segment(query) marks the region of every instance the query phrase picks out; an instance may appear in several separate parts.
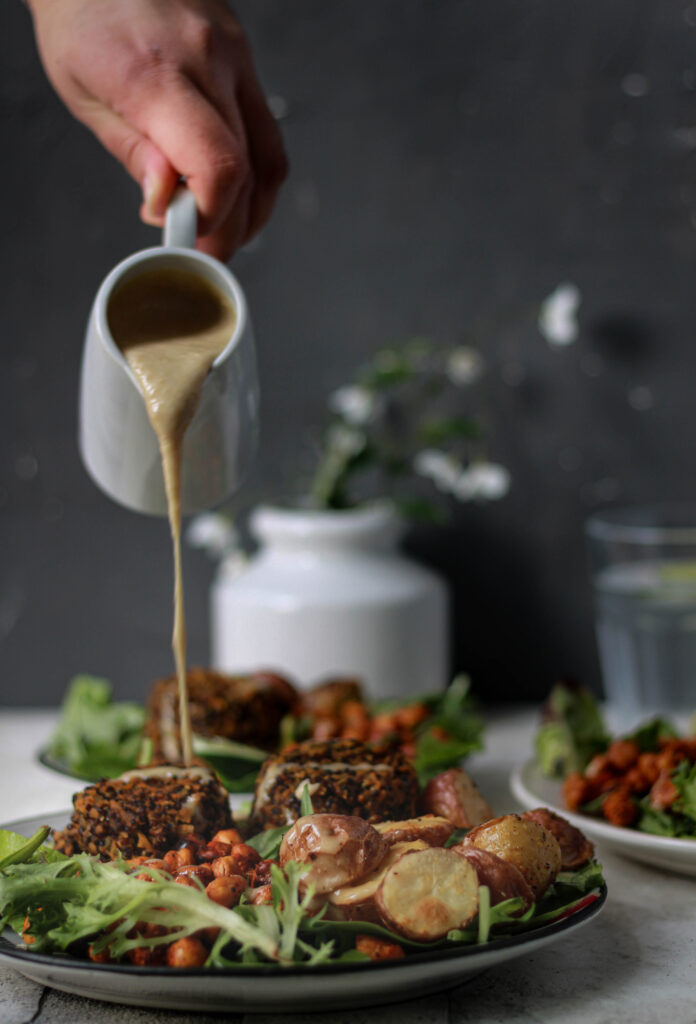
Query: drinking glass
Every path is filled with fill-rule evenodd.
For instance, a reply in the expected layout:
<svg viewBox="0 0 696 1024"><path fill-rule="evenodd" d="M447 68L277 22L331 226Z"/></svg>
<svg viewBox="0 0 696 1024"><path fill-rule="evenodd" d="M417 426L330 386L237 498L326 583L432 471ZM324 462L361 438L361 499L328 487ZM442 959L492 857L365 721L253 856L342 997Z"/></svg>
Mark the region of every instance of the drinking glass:
<svg viewBox="0 0 696 1024"><path fill-rule="evenodd" d="M613 509L593 515L586 523L598 645L606 700L620 712L694 710L696 706L696 505L654 505L641 507Z"/></svg>

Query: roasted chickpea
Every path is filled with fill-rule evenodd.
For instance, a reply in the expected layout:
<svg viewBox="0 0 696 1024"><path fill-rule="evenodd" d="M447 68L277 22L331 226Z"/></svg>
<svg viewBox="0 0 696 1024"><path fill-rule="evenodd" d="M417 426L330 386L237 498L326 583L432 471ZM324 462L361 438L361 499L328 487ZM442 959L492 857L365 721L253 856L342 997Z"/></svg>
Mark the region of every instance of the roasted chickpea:
<svg viewBox="0 0 696 1024"><path fill-rule="evenodd" d="M129 950L126 955L128 960L136 966L150 966L163 965L167 959L166 946L164 944L151 948L139 947Z"/></svg>
<svg viewBox="0 0 696 1024"><path fill-rule="evenodd" d="M233 828L219 830L213 837L212 842L216 842L225 843L229 845L234 845L243 841L238 829Z"/></svg>
<svg viewBox="0 0 696 1024"><path fill-rule="evenodd" d="M234 861L237 867L236 873L246 875L250 873L261 858L257 851L252 847L244 843L237 843L232 848L229 855Z"/></svg>
<svg viewBox="0 0 696 1024"><path fill-rule="evenodd" d="M180 850L170 850L165 854L163 860L166 868L172 875L185 866L195 864L195 859L192 851L188 847Z"/></svg>
<svg viewBox="0 0 696 1024"><path fill-rule="evenodd" d="M365 954L375 961L389 959L403 958L405 955L403 948L399 945L379 937L365 934L356 935L355 947L356 951Z"/></svg>
<svg viewBox="0 0 696 1024"><path fill-rule="evenodd" d="M369 716L366 707L361 701L353 700L349 700L344 703L340 710L340 717L346 725L361 725L368 722Z"/></svg>
<svg viewBox="0 0 696 1024"><path fill-rule="evenodd" d="M254 905L270 904L273 900L272 891L272 886L269 884L257 888L251 897L250 902Z"/></svg>
<svg viewBox="0 0 696 1024"><path fill-rule="evenodd" d="M206 886L206 894L212 901L223 906L230 908L238 904L247 887L247 882L244 877L237 875L217 877Z"/></svg>
<svg viewBox="0 0 696 1024"><path fill-rule="evenodd" d="M211 863L212 872L216 878L238 874L237 864L233 857L228 855L218 858Z"/></svg>
<svg viewBox="0 0 696 1024"><path fill-rule="evenodd" d="M354 739L362 742L366 741L369 735L369 722L367 720L354 724L352 723L342 728L340 734L342 739Z"/></svg>
<svg viewBox="0 0 696 1024"><path fill-rule="evenodd" d="M208 951L203 943L199 939L192 937L185 937L174 942L167 948L166 961L170 967L181 968L191 968L202 967L206 962L208 955Z"/></svg>
<svg viewBox="0 0 696 1024"><path fill-rule="evenodd" d="M203 863L198 865L191 865L185 866L177 871L175 878L177 881L183 876L197 879L204 887L213 880L214 876L211 866Z"/></svg>
<svg viewBox="0 0 696 1024"><path fill-rule="evenodd" d="M393 712L384 712L374 716L371 722L371 728L374 733L381 736L397 732L398 728L396 717Z"/></svg>
<svg viewBox="0 0 696 1024"><path fill-rule="evenodd" d="M90 944L88 947L88 956L91 961L98 963L107 963L112 962L108 946L103 949L97 954L94 950L94 944Z"/></svg>
<svg viewBox="0 0 696 1024"><path fill-rule="evenodd" d="M253 871L250 880L252 887L257 888L264 885L270 884L271 880L271 867L275 862L269 859L265 859L258 862Z"/></svg>
<svg viewBox="0 0 696 1024"><path fill-rule="evenodd" d="M423 704L417 703L395 710L394 715L396 723L400 728L407 730L412 730L429 716L428 708Z"/></svg>
<svg viewBox="0 0 696 1024"><path fill-rule="evenodd" d="M199 862L209 863L220 857L228 855L232 848L231 844L217 841L212 841L198 851L198 858Z"/></svg>
<svg viewBox="0 0 696 1024"><path fill-rule="evenodd" d="M201 885L196 878L185 874L182 874L175 876L174 880L177 884L181 884L201 891Z"/></svg>

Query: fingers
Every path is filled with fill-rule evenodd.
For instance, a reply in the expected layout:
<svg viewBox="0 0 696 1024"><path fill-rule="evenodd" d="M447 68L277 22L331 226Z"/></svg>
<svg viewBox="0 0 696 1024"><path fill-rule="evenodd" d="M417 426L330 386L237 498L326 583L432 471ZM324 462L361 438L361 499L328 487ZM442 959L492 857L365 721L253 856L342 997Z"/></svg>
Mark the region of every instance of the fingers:
<svg viewBox="0 0 696 1024"><path fill-rule="evenodd" d="M280 187L287 174L287 161L280 132L266 102L265 97L256 77L250 55L244 53L240 55L233 42L224 59L211 66L207 79L195 82L231 129L233 135L242 142L248 161L249 173L229 213L219 225L199 240L198 248L224 260L257 233L269 218Z"/></svg>
<svg viewBox="0 0 696 1024"><path fill-rule="evenodd" d="M107 72L93 62L71 74L65 92L74 113L92 129L106 147L143 187L142 219L151 224L161 225L179 176L184 176L196 199L199 215L199 248L225 260L267 222L288 169L280 132L269 110L254 71L251 56L235 22L216 30L202 63L198 35L188 38L183 30L165 47L152 47L134 57L129 40L122 42L122 55Z"/></svg>
<svg viewBox="0 0 696 1024"><path fill-rule="evenodd" d="M228 218L214 231L198 239L196 248L201 251L213 256L226 263L237 249L242 246L249 236L247 226L249 221L253 183L250 181L238 198Z"/></svg>
<svg viewBox="0 0 696 1024"><path fill-rule="evenodd" d="M185 177L196 198L199 214L199 232L204 235L213 232L227 219L238 200L251 174L245 140L241 124L236 135L229 125L190 80L178 74L172 74L167 81L163 76L151 87L147 103L124 109L125 117L166 156L169 164Z"/></svg>
<svg viewBox="0 0 696 1024"><path fill-rule="evenodd" d="M97 101L85 97L80 106L79 116L97 136L108 151L122 163L130 174L142 187L144 200L141 215L148 223L161 224L178 179L178 174L164 154L150 140L112 111Z"/></svg>

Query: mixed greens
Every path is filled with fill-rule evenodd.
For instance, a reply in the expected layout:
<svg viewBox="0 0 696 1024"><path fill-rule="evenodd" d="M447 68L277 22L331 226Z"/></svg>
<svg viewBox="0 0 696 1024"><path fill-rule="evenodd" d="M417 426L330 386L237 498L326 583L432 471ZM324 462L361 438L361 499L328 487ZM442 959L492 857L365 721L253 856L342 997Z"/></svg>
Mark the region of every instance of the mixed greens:
<svg viewBox="0 0 696 1024"><path fill-rule="evenodd" d="M696 764L682 761L670 775L678 795L669 808L663 809L652 806L648 798L643 798L640 802L640 815L637 825L639 830L655 835L680 838L696 838Z"/></svg>
<svg viewBox="0 0 696 1024"><path fill-rule="evenodd" d="M72 680L63 703L59 722L44 751L50 763L86 781L95 782L104 777L114 777L150 761L149 740L144 739L145 708L136 703L113 701L111 683L97 677L81 675ZM370 710L375 713L422 704L428 708L429 716L416 728L414 762L421 785L445 768L455 765L475 751L482 749L483 721L476 712L467 677L459 675L444 693L374 704ZM238 793L252 790L259 770L269 751L223 738L193 735L194 753L208 762L216 769L228 791ZM287 716L281 727L281 745L307 738L311 729L311 720L298 716Z"/></svg>
<svg viewBox="0 0 696 1024"><path fill-rule="evenodd" d="M535 749L537 762L546 777L562 779L572 772L583 770L594 755L605 750L609 742L609 736L598 703L590 693L580 687L559 682L552 689L542 710L542 722L535 736Z"/></svg>
<svg viewBox="0 0 696 1024"><path fill-rule="evenodd" d="M523 901L513 898L491 908L486 887L479 888L479 914L468 929L450 932L439 944L409 941L374 923L327 921L322 914L309 914L312 892L301 893L299 882L303 871L299 864L272 865L273 902L262 906L243 903L230 910L211 901L201 889L176 884L165 872L141 868L151 879L138 878L126 861L103 863L82 853L68 858L41 844L48 830L42 829L31 839L0 831L0 926L8 926L23 935L34 951L85 955L87 943L95 956L105 951L115 960L138 948L148 949L189 936L205 928L220 929L207 960L206 967L254 966L275 963L280 966L334 964L369 960L354 948L356 933L374 935L399 943L407 953L464 944L482 944L493 938L534 929L571 914L598 897L596 891L603 883L601 868L594 861L578 871L561 873L542 899L519 917Z"/></svg>
<svg viewBox="0 0 696 1024"><path fill-rule="evenodd" d="M46 748L47 756L74 776L90 781L116 776L137 766L142 757L143 733L145 708L134 702L113 702L112 687L108 681L94 676L83 674L72 679L62 704L60 718Z"/></svg>
<svg viewBox="0 0 696 1024"><path fill-rule="evenodd" d="M544 776L563 781L564 798L569 809L604 818L611 823L660 836L696 839L696 737L681 737L672 722L662 717L651 718L630 732L612 738L604 722L599 706L592 695L578 687L556 684L542 712L542 722L535 737L536 762Z"/></svg>

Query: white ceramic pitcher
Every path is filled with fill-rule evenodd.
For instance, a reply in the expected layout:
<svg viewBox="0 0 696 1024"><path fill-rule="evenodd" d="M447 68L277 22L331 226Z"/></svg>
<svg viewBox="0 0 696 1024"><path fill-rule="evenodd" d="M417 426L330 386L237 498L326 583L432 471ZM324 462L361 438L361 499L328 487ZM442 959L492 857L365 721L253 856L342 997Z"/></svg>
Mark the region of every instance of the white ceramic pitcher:
<svg viewBox="0 0 696 1024"><path fill-rule="evenodd" d="M222 263L195 250L197 213L193 194L183 186L176 193L167 214L162 245L133 254L115 267L105 279L97 294L87 327L81 374L79 417L79 449L90 476L108 496L132 510L166 516L167 506L158 443L146 411L144 399L134 375L110 333L107 316L109 300L116 286L147 270L176 268L199 275L217 287L232 303L236 312L236 327L225 348L215 360L203 386L200 404L184 438L182 473L182 513L189 514L216 506L235 492L255 452L258 426L258 390L252 330L244 295L238 281Z"/></svg>

